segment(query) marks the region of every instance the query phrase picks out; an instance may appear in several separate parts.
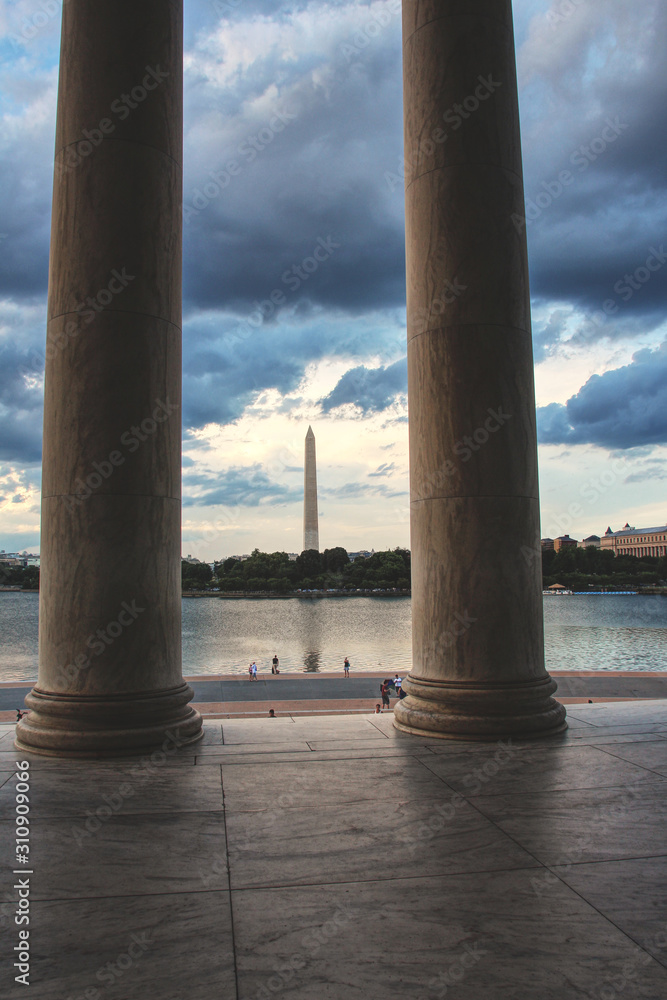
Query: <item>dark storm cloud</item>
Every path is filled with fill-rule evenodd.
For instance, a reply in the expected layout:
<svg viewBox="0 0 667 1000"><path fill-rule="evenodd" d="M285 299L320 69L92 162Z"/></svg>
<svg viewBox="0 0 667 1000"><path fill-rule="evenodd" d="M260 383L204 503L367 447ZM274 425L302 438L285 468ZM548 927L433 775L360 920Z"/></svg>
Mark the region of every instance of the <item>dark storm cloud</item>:
<svg viewBox="0 0 667 1000"><path fill-rule="evenodd" d="M405 393L404 361L382 368L368 367L397 357L404 302L403 196L400 184L390 191L384 173L397 170L402 157L400 16L379 14L378 4L316 3L300 0L286 8L277 0L191 0L186 4L185 285L184 417L187 427L233 422L263 389L294 393L309 365L330 356L349 359L351 369L322 403L325 413L349 402L367 413L385 410ZM583 340L644 334L664 322L667 265L654 269L667 239L667 77L667 8L650 0L609 0L604 4L580 4L564 24L548 25L544 3L540 26L526 30L525 18L537 5L514 5L518 39L526 38L520 53L525 177L532 290L536 300L557 303L551 318L536 328L535 360L548 359L571 334L565 316L577 308L589 316L577 334ZM4 134L0 182L0 293L22 306L45 300L55 112L56 31L49 31L8 65L3 85ZM22 396L23 378L12 368L16 386L2 396L3 454L35 461L41 429L40 406ZM556 406L543 415L545 434L576 439L569 410ZM21 350L44 339L17 329L7 334ZM234 337L259 310L264 313L259 329ZM324 257L321 240L338 244ZM52 54L41 57L52 33ZM650 433L632 422L642 438Z"/></svg>
<svg viewBox="0 0 667 1000"><path fill-rule="evenodd" d="M303 499L303 487L293 488L271 479L258 463L245 467L233 466L219 473L206 472L200 473L185 473L183 479L184 498L183 507L222 505L230 507L240 506L257 508L260 504L269 505L283 504Z"/></svg>
<svg viewBox="0 0 667 1000"><path fill-rule="evenodd" d="M343 49L350 29L333 24L329 40L322 25L314 52L303 50L287 57L277 49L281 35L254 60L251 71L230 77L219 87L211 80L218 62L202 54L198 71L210 73L204 96L218 104L204 107L202 90L194 90L189 99L214 130L193 129L189 136L190 158L184 186L185 248L185 294L188 307L251 308L254 301L266 299L275 288L285 293L291 303L302 299L355 313L374 308L401 305L404 301L404 245L402 201L393 197L384 180L384 170L400 156L401 110L400 28L398 17L351 62ZM322 239L337 243L333 252L297 282L294 277ZM234 20L229 35L215 44L233 49ZM356 17L361 25L368 14L362 5ZM315 17L316 7L311 4L308 17ZM329 11L329 5L318 5L317 10ZM227 114L219 114L222 100ZM300 20L289 12L296 27Z"/></svg>
<svg viewBox="0 0 667 1000"><path fill-rule="evenodd" d="M620 0L611 0L603 5L584 4L562 23L548 24L543 14L534 19L530 36L520 53L525 179L532 294L537 298L567 302L595 315L609 302L608 323L592 327L588 337L614 336L617 328L628 334L650 331L658 324L667 293L667 267L658 268L647 281L643 272L635 276L655 250L661 255L667 234L667 147L663 138L667 131L667 66L663 57L667 40L667 8L647 0L638 11ZM632 325L632 317L645 321Z"/></svg>
<svg viewBox="0 0 667 1000"><path fill-rule="evenodd" d="M667 443L667 341L654 351L646 349L635 354L631 363L624 367L591 377L579 391L565 405L553 403L538 410L539 441L544 444L592 444L611 449L627 449L639 446Z"/></svg>
<svg viewBox="0 0 667 1000"><path fill-rule="evenodd" d="M28 353L17 349L12 345L4 345L0 350L0 461L32 464L41 460L42 409L42 391L37 385L29 386L26 380L33 372L31 359Z"/></svg>
<svg viewBox="0 0 667 1000"><path fill-rule="evenodd" d="M384 315L366 317L364 321L353 324L345 317L322 313L321 309L310 320L292 316L291 320L269 322L254 329L248 327L246 315L232 322L228 319L223 330L217 317L203 316L194 319L186 326L184 340L184 420L187 427L201 427L212 422L225 424L238 420L247 405L265 389L275 389L284 395L293 391L300 383L309 364L327 357L362 357L370 353L381 356L395 351L404 338L404 329L398 318Z"/></svg>
<svg viewBox="0 0 667 1000"><path fill-rule="evenodd" d="M403 358L385 367L370 369L363 366L355 367L344 374L330 394L319 402L324 413L328 413L338 407L349 404L359 407L364 414L382 411L390 407L407 392L407 358Z"/></svg>

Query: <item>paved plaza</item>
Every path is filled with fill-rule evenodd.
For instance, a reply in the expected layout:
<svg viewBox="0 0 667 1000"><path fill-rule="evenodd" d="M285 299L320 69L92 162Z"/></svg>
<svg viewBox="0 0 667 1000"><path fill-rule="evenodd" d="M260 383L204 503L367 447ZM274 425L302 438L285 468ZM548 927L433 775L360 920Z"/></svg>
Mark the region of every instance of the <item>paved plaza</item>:
<svg viewBox="0 0 667 1000"><path fill-rule="evenodd" d="M479 1000L664 999L667 995L667 841L667 701L646 701L571 706L567 733L539 742L472 744L418 738L395 732L390 715L229 720L207 724L204 743L179 750L170 742L151 758L80 762L16 753L11 725L2 726L0 743L3 873L2 997L37 997L41 1000L249 1000L278 996L294 1000L385 1000L389 998ZM14 875L15 761L30 759L30 876ZM16 880L30 878L30 990L14 982L13 947L18 941Z"/></svg>

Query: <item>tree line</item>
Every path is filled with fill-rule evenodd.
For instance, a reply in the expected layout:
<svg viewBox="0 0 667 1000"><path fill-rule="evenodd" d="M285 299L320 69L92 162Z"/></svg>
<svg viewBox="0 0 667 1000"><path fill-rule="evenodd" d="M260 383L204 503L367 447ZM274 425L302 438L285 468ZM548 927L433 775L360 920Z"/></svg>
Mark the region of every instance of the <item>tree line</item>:
<svg viewBox="0 0 667 1000"><path fill-rule="evenodd" d="M557 552L549 550L542 552L543 585L545 589L556 582L572 590L580 590L610 588L621 590L661 584L667 579L667 557L637 557L629 555L614 555L612 551L590 548L567 547Z"/></svg>
<svg viewBox="0 0 667 1000"><path fill-rule="evenodd" d="M222 592L261 592L288 593L307 590L410 590L410 550L398 548L376 553L366 558L360 557L352 561L344 547L334 547L321 553L315 550L305 550L292 561L286 552L261 553L257 548L245 561L231 557L216 563L213 570L207 563L182 563L183 589L218 589Z"/></svg>

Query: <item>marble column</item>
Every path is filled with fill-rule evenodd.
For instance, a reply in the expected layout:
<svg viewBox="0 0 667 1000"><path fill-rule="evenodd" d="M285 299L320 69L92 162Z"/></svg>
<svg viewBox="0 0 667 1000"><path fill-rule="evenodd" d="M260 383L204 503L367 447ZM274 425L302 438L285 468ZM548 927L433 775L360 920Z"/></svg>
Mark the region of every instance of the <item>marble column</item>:
<svg viewBox="0 0 667 1000"><path fill-rule="evenodd" d="M314 433L310 425L305 440L304 483L304 532L303 547L304 551L313 549L319 552L318 504L317 489L316 456L316 445Z"/></svg>
<svg viewBox="0 0 667 1000"><path fill-rule="evenodd" d="M45 387L39 655L38 683L25 701L31 711L17 727L17 747L55 756L121 755L193 741L201 737L201 717L189 704L194 692L183 680L181 665L180 562L182 84L183 0L68 0L63 10L49 283Z"/></svg>
<svg viewBox="0 0 667 1000"><path fill-rule="evenodd" d="M394 710L398 729L445 738L478 739L551 734L565 728L565 709L551 698L556 688L544 666L535 413L525 219L511 0L403 0L408 366L410 429L413 640L413 667L403 686L408 695Z"/></svg>

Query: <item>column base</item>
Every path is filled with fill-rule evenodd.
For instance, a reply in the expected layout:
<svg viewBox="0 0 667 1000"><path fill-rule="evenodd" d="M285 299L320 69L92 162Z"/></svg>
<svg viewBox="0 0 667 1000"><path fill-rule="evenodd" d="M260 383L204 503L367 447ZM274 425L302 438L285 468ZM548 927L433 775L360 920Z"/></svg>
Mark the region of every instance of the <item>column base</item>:
<svg viewBox="0 0 667 1000"><path fill-rule="evenodd" d="M51 693L35 687L25 699L30 713L17 724L15 745L18 750L51 757L84 758L116 757L141 754L168 746L170 750L195 742L203 736L201 715L189 705L195 692L184 682L180 686L165 691L98 697Z"/></svg>
<svg viewBox="0 0 667 1000"><path fill-rule="evenodd" d="M503 738L531 738L552 736L567 729L566 708L551 697L558 685L548 674L543 678L525 682L462 682L443 680L432 681L408 675L403 684L408 696L399 701L394 710L394 726L401 731L421 736L464 741L493 741Z"/></svg>

